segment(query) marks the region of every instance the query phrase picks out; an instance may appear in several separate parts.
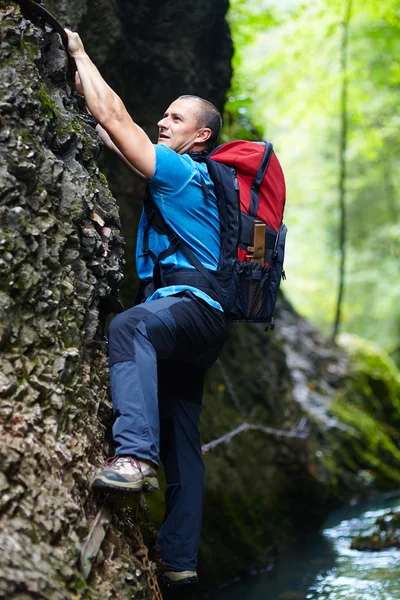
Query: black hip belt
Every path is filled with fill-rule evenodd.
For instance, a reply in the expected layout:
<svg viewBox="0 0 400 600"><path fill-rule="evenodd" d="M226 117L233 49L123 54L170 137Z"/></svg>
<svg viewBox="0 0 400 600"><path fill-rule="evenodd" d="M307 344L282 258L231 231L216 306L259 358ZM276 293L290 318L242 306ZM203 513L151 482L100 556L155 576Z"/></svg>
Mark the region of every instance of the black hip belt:
<svg viewBox="0 0 400 600"><path fill-rule="evenodd" d="M211 286L207 278L202 275L194 269L180 269L179 271L175 271L168 274L163 274L163 287L177 285L190 286L196 288L209 296L215 301L220 302L220 300L215 291ZM142 281L138 296L139 302L143 302L148 297L154 293L160 286L156 287L153 281Z"/></svg>

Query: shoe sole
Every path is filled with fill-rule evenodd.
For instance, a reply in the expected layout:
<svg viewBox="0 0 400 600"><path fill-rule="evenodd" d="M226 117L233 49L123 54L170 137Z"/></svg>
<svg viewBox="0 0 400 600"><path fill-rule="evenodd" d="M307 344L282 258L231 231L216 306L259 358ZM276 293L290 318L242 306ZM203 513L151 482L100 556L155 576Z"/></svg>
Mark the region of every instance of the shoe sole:
<svg viewBox="0 0 400 600"><path fill-rule="evenodd" d="M198 578L194 577L186 578L177 582L173 581L164 575L162 575L158 580L162 596L166 600L187 600L197 598L196 592L198 589Z"/></svg>
<svg viewBox="0 0 400 600"><path fill-rule="evenodd" d="M157 478L148 478L144 481L142 491L145 492L150 492L159 491L160 488L159 485Z"/></svg>
<svg viewBox="0 0 400 600"><path fill-rule="evenodd" d="M97 489L107 489L137 493L142 491L147 492L159 491L159 484L157 478L150 477L145 479L143 483L139 481L140 482L120 482L112 481L108 480L105 476L97 476L92 483L92 488Z"/></svg>
<svg viewBox="0 0 400 600"><path fill-rule="evenodd" d="M167 588L177 588L184 587L188 585L192 586L191 590L194 586L198 585L198 578L196 577L191 577L176 581L171 579L167 577L164 577L161 581L161 585L163 585Z"/></svg>

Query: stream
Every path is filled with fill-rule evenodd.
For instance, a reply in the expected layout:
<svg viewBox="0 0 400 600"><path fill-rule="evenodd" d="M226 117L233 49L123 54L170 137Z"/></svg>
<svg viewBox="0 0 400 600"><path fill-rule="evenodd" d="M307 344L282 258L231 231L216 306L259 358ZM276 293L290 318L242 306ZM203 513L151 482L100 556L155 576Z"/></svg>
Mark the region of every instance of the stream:
<svg viewBox="0 0 400 600"><path fill-rule="evenodd" d="M211 600L400 600L400 549L390 549L378 552L362 552L350 549L351 540L359 533L368 531L375 522L376 518L392 510L400 507L400 495L393 495L342 507L330 515L321 532L306 543L300 544L277 562L273 569L230 586L213 595Z"/></svg>

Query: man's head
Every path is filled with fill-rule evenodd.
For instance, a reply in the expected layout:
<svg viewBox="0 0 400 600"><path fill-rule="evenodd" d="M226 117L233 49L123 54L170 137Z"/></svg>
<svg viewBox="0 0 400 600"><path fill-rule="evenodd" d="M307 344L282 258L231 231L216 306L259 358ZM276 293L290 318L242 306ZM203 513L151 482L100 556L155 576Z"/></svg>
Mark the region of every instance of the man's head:
<svg viewBox="0 0 400 600"><path fill-rule="evenodd" d="M211 103L204 99L197 96L185 95L187 96L181 96L171 104L164 114L162 119L158 123L159 131L158 144L166 145L180 154L190 151L201 151L205 150L210 151L217 141L220 131L222 123L221 115L216 107Z"/></svg>

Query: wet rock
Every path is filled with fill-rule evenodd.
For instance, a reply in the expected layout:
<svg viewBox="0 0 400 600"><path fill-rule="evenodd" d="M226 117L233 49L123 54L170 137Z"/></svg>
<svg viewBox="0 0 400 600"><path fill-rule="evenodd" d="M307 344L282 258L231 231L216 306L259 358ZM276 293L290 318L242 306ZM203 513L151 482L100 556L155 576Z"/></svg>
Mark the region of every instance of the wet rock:
<svg viewBox="0 0 400 600"><path fill-rule="evenodd" d="M371 532L365 535L359 535L352 541L351 548L353 549L365 551L377 551L384 550L388 548L400 548L400 512L393 511L377 519Z"/></svg>

